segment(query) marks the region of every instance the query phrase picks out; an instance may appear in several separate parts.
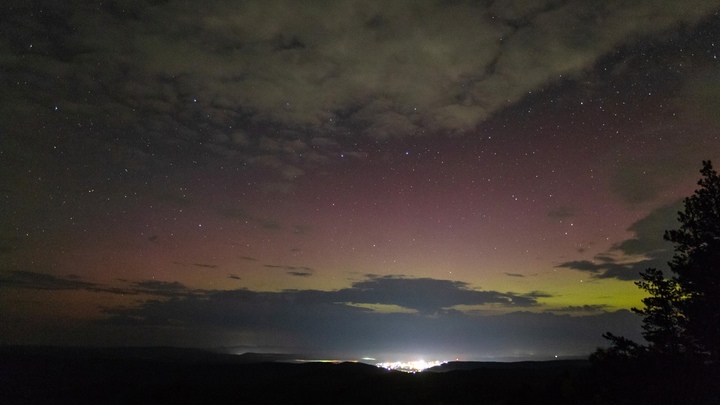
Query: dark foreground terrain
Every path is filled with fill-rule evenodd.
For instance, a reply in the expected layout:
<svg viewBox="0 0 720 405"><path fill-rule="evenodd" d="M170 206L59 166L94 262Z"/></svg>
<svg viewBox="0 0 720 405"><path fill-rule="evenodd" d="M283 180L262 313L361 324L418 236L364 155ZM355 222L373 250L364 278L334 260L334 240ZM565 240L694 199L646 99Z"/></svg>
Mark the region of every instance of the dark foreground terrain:
<svg viewBox="0 0 720 405"><path fill-rule="evenodd" d="M0 347L0 404L291 404L302 403L325 404L589 404L604 403L598 397L588 363L582 360L565 361L505 363L450 363L430 371L414 374L383 370L371 365L356 363L292 363L271 361L276 359L260 356L240 356L177 348L90 349L20 347Z"/></svg>

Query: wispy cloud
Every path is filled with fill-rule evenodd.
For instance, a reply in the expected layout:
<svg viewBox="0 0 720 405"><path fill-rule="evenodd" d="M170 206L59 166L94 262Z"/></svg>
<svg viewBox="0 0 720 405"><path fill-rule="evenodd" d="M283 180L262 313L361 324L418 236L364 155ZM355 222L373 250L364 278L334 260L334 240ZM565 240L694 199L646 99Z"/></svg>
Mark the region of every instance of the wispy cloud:
<svg viewBox="0 0 720 405"><path fill-rule="evenodd" d="M14 270L3 273L0 273L0 288L19 288L45 290L96 290L100 288L100 284L84 281L75 276L70 275L64 276L57 276L45 273L21 270Z"/></svg>
<svg viewBox="0 0 720 405"><path fill-rule="evenodd" d="M313 275L314 274L310 272L292 271L288 271L287 274L298 277L309 277Z"/></svg>
<svg viewBox="0 0 720 405"><path fill-rule="evenodd" d="M608 305L582 305L580 306L569 306L557 308L550 309L546 310L552 312L567 313L596 313L608 310Z"/></svg>
<svg viewBox="0 0 720 405"><path fill-rule="evenodd" d="M291 271L313 272L313 269L309 267L303 266L296 266L278 265L274 265L266 264L262 267L273 269L279 269Z"/></svg>
<svg viewBox="0 0 720 405"><path fill-rule="evenodd" d="M193 290L181 283L168 281L150 280L136 281L118 280L122 285L110 285L82 280L78 277L73 275L59 276L43 273L19 270L0 273L0 289L7 288L35 290L81 290L99 293L106 293L124 295L146 295L178 298L192 296L203 296L206 292L202 290Z"/></svg>
<svg viewBox="0 0 720 405"><path fill-rule="evenodd" d="M206 268L215 268L219 267L217 265L201 263L192 263L193 266L201 267Z"/></svg>

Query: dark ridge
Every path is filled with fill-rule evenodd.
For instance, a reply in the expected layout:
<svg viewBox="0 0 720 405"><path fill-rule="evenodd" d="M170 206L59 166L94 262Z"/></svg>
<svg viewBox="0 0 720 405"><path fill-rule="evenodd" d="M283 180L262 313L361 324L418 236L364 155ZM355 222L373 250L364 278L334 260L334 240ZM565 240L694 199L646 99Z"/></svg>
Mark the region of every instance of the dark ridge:
<svg viewBox="0 0 720 405"><path fill-rule="evenodd" d="M582 369L588 367L591 363L586 359L576 359L564 360L534 361L504 362L484 362L464 361L450 362L427 369L426 372L444 372L460 370L466 370L487 369L491 370L524 369L540 369L544 370L563 369Z"/></svg>
<svg viewBox="0 0 720 405"><path fill-rule="evenodd" d="M597 389L583 362L566 361L504 363L449 363L440 368L443 372L425 372L413 374L387 370L363 363L348 362L330 363L307 361L288 362L292 355L249 353L237 355L194 349L166 347L138 348L77 348L0 346L0 404L257 404L303 403L324 404L525 404L572 404L589 403Z"/></svg>
<svg viewBox="0 0 720 405"><path fill-rule="evenodd" d="M305 360L306 356L301 355L297 354L279 353L263 353L247 352L237 355L236 355L242 362L247 363L275 362L296 362L299 360Z"/></svg>

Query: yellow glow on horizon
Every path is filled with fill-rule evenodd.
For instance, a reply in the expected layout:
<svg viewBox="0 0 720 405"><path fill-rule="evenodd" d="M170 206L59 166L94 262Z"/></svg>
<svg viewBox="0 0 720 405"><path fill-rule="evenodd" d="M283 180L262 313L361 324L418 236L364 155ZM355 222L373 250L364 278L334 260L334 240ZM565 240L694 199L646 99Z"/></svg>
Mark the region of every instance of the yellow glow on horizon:
<svg viewBox="0 0 720 405"><path fill-rule="evenodd" d="M579 282L574 286L556 291L551 293L552 297L542 297L537 300L545 309L582 306L585 305L599 305L606 306L608 310L629 309L633 307L642 307L641 300L648 295L631 281L625 281L613 279L595 280L590 279Z"/></svg>

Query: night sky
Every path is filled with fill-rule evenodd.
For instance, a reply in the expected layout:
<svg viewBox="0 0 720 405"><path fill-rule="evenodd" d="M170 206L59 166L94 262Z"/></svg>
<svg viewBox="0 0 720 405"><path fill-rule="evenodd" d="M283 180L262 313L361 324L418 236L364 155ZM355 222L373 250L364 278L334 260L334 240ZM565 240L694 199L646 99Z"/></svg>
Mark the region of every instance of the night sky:
<svg viewBox="0 0 720 405"><path fill-rule="evenodd" d="M281 1L8 1L0 10L0 344L235 347L237 351L313 352L345 357L503 359L585 355L606 344L601 334L607 331L640 340L640 318L629 311L644 295L633 283L648 266L666 269L673 245L662 240L663 230L676 228L681 199L695 191L702 159L720 163L720 9L715 0L667 1Z"/></svg>

